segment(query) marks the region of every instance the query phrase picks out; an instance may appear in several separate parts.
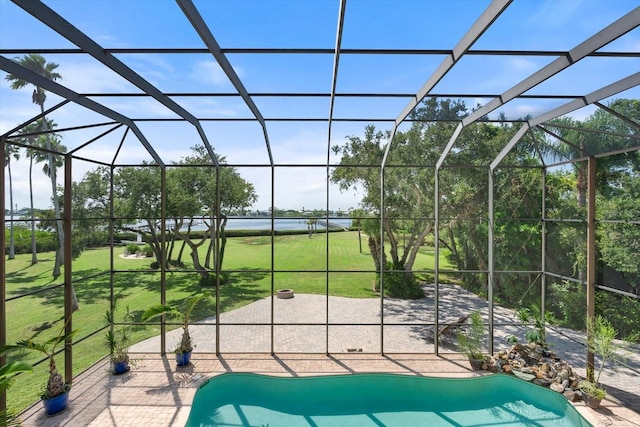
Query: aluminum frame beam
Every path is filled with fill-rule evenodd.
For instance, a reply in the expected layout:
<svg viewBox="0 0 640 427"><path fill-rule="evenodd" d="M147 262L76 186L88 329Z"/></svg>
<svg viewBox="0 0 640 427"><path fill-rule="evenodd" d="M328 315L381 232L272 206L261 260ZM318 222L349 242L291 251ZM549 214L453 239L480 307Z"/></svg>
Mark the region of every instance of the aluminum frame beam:
<svg viewBox="0 0 640 427"><path fill-rule="evenodd" d="M65 19L43 3L29 0L11 0L17 5L93 57L107 67L149 95L195 127L212 159L215 166L219 166L213 150L204 131L199 122L194 116L170 98L165 95L158 89L110 53Z"/></svg>
<svg viewBox="0 0 640 427"><path fill-rule="evenodd" d="M0 68L6 72L29 82L46 90L113 120L129 127L134 133L154 160L163 168L165 165L161 158L141 131L133 121L127 117L109 108L90 99L81 96L72 90L24 67L0 55Z"/></svg>
<svg viewBox="0 0 640 427"><path fill-rule="evenodd" d="M494 0L485 10L475 23L472 26L424 84L417 93L415 98L404 108L396 120L395 127L397 128L401 123L415 108L422 100L440 81L479 38L493 23L508 6L513 0Z"/></svg>
<svg viewBox="0 0 640 427"><path fill-rule="evenodd" d="M566 69L578 61L632 30L640 25L640 6L633 10L570 50L567 55L560 57L548 64L489 102L462 119L462 126L465 127L517 97L537 85ZM452 137L441 155L438 164L442 164L452 148L457 138ZM580 102L579 98L573 102Z"/></svg>
<svg viewBox="0 0 640 427"><path fill-rule="evenodd" d="M179 6L194 29L200 37L216 60L218 64L229 79L262 127L269 158L272 165L274 162L265 120L255 103L244 86L241 80L226 57L206 23L197 9L191 0L176 0Z"/></svg>
<svg viewBox="0 0 640 427"><path fill-rule="evenodd" d="M465 126L475 121L523 93L574 64L585 57L590 53L599 49L637 27L640 23L640 6L635 9L578 45L569 51L568 55L558 58L525 79L505 92L499 97L486 104L463 119L463 123Z"/></svg>
<svg viewBox="0 0 640 427"><path fill-rule="evenodd" d="M486 8L482 14L438 67L416 94L415 99L412 99L395 120L395 124L392 130L384 155L382 163L382 168L386 164L392 141L398 127L432 89L453 67L475 42L508 7L512 0L493 0L491 4Z"/></svg>
<svg viewBox="0 0 640 427"><path fill-rule="evenodd" d="M491 170L495 169L498 165L511 150L524 134L522 130L531 128L550 120L561 116L586 106L624 91L640 84L640 72L638 72L586 95L584 98L575 100L551 110L527 121L501 151L490 165ZM640 11L640 7L636 10Z"/></svg>
<svg viewBox="0 0 640 427"><path fill-rule="evenodd" d="M326 209L326 220L329 224L330 200L330 168L331 146L334 107L336 96L336 92L343 32L346 6L346 0L341 0L339 6L338 17L332 74L327 133L326 173L326 201L325 205ZM325 319L326 323L325 334L325 352L329 355L329 328L330 320L329 315L330 311L329 300L330 264L329 237L328 231L325 236L326 247L325 260L326 273L325 277L326 281ZM383 335L383 328L381 323L381 338Z"/></svg>
<svg viewBox="0 0 640 427"><path fill-rule="evenodd" d="M602 104L598 101L593 103L593 104L612 115L616 117L637 130L640 130L640 124L633 120L621 114L614 110L609 107Z"/></svg>

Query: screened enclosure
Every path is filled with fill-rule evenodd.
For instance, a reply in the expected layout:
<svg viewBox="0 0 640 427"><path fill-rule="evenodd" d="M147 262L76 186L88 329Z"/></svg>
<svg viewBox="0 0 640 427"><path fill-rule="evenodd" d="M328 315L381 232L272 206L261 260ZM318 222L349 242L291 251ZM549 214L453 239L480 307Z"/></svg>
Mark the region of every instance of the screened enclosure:
<svg viewBox="0 0 640 427"><path fill-rule="evenodd" d="M180 305L192 295L211 295L193 311L194 335L201 337L196 352L307 353L433 353L458 351L455 340L433 332L479 310L486 326L485 352L493 353L512 336L524 340L537 319L543 322L550 337L583 331L586 317L601 313L614 323L621 337L640 330L640 142L640 9L632 1L554 2L500 1L196 1L76 2L0 2L0 126L5 165L2 175L3 228L0 345L53 335L62 327L78 332L64 350L66 380L107 354L102 345L104 312L132 313L133 350L165 353L175 344L167 334L181 325L173 320L141 322L140 313L153 304ZM291 315L291 305L313 296L313 308L302 316ZM295 291L291 300L277 298L283 288ZM517 315L524 310L532 316L525 322Z"/></svg>

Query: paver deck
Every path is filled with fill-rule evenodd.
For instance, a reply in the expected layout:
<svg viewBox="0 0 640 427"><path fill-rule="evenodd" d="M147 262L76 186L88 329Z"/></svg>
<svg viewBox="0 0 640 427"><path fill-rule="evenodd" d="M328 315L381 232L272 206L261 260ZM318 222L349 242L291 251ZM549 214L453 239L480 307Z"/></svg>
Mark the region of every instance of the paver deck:
<svg viewBox="0 0 640 427"><path fill-rule="evenodd" d="M26 426L170 426L185 424L196 389L206 379L225 372L251 372L271 375L298 376L379 372L452 377L481 375L470 370L464 356L444 349L437 355L433 354L433 344L425 340L425 326L418 323L433 322L433 300L426 288L427 297L419 300L384 300L385 331L381 339L380 326L330 326L308 325L315 322L348 323L375 323L380 321L380 301L376 299L357 299L330 297L328 315L326 311L326 296L310 295L296 295L292 300L265 299L221 315L220 322L242 324L221 326L220 355L216 355L215 325L193 325L191 334L197 345L191 365L177 369L172 353L166 356L159 355L159 337L152 338L132 347L132 357L138 361L132 371L120 376L110 376L108 360L101 361L75 379L69 406L65 412L52 417L45 416L40 403L35 405L19 416ZM627 366L614 370L608 369L602 377L610 393L599 410L593 410L578 402L575 407L595 426L640 426L640 354L630 353ZM569 362L579 374L584 375L584 339L579 332L556 329L548 332L548 340L556 354ZM486 302L457 288L455 293L440 289L441 322L452 321L474 309L486 310ZM270 326L249 324L254 323L268 323L272 303L274 310L274 322L279 323L299 323L292 326L274 325L274 354L271 354ZM497 343L507 334L521 335L523 331L516 327L500 327L495 334ZM493 312L497 322L513 321L511 311L496 307ZM178 341L180 330L168 333L167 342L169 346ZM382 338L385 353L380 352Z"/></svg>
<svg viewBox="0 0 640 427"><path fill-rule="evenodd" d="M24 412L21 417L25 426L90 426L101 427L180 426L185 425L197 387L210 377L226 372L249 372L282 376L299 376L380 372L447 377L464 377L483 374L470 371L465 356L454 354L437 356L409 354L383 355L352 353L333 355L291 354L228 354L218 356L206 353L197 353L193 357L191 366L176 368L174 358L155 354L136 354L137 364L130 372L121 376L113 376L108 373L109 365L107 360L102 361L78 377L74 385L68 408L64 412L52 417L47 417L39 404ZM640 414L622 406L611 400L605 400L599 410L592 410L580 402L574 405L594 426L615 426L628 427L640 425Z"/></svg>

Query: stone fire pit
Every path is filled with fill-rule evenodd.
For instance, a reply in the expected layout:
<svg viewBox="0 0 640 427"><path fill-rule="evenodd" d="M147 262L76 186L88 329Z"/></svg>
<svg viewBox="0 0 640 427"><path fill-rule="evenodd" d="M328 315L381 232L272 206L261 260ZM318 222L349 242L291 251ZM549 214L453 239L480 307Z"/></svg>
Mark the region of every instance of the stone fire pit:
<svg viewBox="0 0 640 427"><path fill-rule="evenodd" d="M294 291L291 289L281 289L277 291L277 298L282 299L289 299L294 298Z"/></svg>

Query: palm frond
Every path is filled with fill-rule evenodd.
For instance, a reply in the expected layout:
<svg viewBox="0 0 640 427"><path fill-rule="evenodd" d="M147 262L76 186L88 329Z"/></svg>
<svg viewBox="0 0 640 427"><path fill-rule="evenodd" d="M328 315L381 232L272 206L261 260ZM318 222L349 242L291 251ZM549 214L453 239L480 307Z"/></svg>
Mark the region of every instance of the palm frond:
<svg viewBox="0 0 640 427"><path fill-rule="evenodd" d="M19 361L15 361L4 365L0 367L0 393L4 393L8 389L12 383L15 375L23 372L32 371L32 366L25 362Z"/></svg>
<svg viewBox="0 0 640 427"><path fill-rule="evenodd" d="M155 318L161 316L165 314L176 317L182 317L182 314L176 309L166 304L158 304L148 308L142 315L141 320L144 322Z"/></svg>
<svg viewBox="0 0 640 427"><path fill-rule="evenodd" d="M1 346L0 347L0 356L7 354L12 352L23 351L26 349L24 346L16 345L3 345Z"/></svg>
<svg viewBox="0 0 640 427"><path fill-rule="evenodd" d="M203 299L207 298L210 296L207 294L199 294L201 295L194 296L190 298L187 302L186 309L184 313L184 319L188 322L190 318L190 315L193 310L197 304L197 303Z"/></svg>
<svg viewBox="0 0 640 427"><path fill-rule="evenodd" d="M33 350L43 353L48 356L49 354L49 345L42 343L35 342L30 339L28 340L21 340L16 343L16 347L21 347L22 349Z"/></svg>

